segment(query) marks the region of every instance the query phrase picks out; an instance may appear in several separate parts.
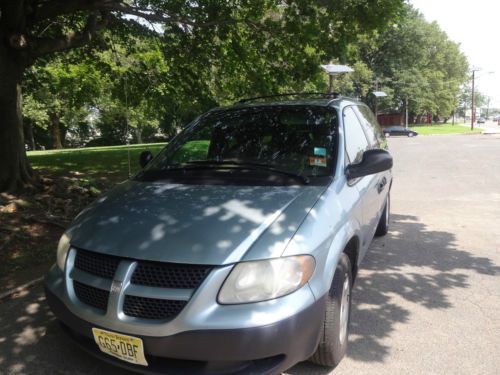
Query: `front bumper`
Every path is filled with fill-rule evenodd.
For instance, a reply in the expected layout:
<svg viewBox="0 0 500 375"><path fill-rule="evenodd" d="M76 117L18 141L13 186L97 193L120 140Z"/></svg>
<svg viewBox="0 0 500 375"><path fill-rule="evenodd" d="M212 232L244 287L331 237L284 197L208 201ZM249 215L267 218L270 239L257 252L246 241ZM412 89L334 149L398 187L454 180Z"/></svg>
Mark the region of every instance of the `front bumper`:
<svg viewBox="0 0 500 375"><path fill-rule="evenodd" d="M223 329L190 330L166 336L146 336L122 330L118 332L139 337L143 340L145 353L149 366L145 367L131 364L118 360L101 352L93 340L92 327L114 330L108 327L92 323L79 317L69 309L61 299L51 288L51 283L46 282L45 289L48 303L53 312L62 323L66 330L84 349L106 361L131 370L144 373L173 374L277 374L312 355L319 340L324 317L325 298L318 300L299 312L273 323L255 327Z"/></svg>

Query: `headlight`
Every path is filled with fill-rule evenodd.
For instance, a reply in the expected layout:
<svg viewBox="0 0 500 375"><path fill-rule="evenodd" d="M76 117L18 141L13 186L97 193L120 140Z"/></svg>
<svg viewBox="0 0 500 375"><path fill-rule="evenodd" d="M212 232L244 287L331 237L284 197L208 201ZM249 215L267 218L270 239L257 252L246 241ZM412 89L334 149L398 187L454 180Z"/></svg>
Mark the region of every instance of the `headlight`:
<svg viewBox="0 0 500 375"><path fill-rule="evenodd" d="M65 264L68 251L70 247L70 238L68 234L64 233L61 237L58 244L57 253L57 264L59 268L63 271L64 271Z"/></svg>
<svg viewBox="0 0 500 375"><path fill-rule="evenodd" d="M222 304L235 304L264 301L276 298L292 293L304 285L310 279L315 267L315 261L312 256L304 255L259 261L245 262L240 263L235 266L221 288L218 298L218 302Z"/></svg>

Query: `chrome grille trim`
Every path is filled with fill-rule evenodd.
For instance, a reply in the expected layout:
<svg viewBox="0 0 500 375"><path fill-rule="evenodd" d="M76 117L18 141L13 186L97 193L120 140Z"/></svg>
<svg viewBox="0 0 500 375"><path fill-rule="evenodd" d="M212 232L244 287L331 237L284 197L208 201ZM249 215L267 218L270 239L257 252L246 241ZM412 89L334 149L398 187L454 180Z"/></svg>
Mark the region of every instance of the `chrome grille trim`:
<svg viewBox="0 0 500 375"><path fill-rule="evenodd" d="M113 280L100 278L81 270L77 269L78 268L73 268L70 272L70 278L81 283L92 286L92 287L109 291L111 287L112 281Z"/></svg>
<svg viewBox="0 0 500 375"><path fill-rule="evenodd" d="M211 266L154 262L118 257L75 248L71 248L66 269L66 283L69 297L75 304L94 309L95 314L104 313L107 319L117 320L133 324L161 324L173 319L180 314L195 292L215 267ZM96 297L104 295L100 291L106 293L106 307L103 309L103 300ZM88 294L82 297L83 287ZM153 272L148 277L147 272ZM109 278L111 272L113 276Z"/></svg>
<svg viewBox="0 0 500 375"><path fill-rule="evenodd" d="M173 300L188 301L191 297L194 291L193 289L182 289L164 288L152 287L130 284L126 288L126 294L134 296L151 298L158 299L166 299Z"/></svg>

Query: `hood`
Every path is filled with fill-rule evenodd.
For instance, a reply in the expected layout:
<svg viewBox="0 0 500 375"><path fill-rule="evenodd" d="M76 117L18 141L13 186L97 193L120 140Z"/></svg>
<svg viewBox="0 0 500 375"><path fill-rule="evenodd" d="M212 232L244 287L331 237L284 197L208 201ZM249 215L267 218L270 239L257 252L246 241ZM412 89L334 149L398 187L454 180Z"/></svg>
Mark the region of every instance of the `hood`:
<svg viewBox="0 0 500 375"><path fill-rule="evenodd" d="M244 258L257 258L270 255L268 248L279 256L287 243L325 188L316 186L248 186L184 185L147 182L128 181L119 185L93 203L78 215L68 231L72 246L101 253L144 260L180 263L221 265L236 262ZM259 243L253 256L248 257L259 238L267 238L266 243ZM277 249L275 244L282 244L283 249Z"/></svg>

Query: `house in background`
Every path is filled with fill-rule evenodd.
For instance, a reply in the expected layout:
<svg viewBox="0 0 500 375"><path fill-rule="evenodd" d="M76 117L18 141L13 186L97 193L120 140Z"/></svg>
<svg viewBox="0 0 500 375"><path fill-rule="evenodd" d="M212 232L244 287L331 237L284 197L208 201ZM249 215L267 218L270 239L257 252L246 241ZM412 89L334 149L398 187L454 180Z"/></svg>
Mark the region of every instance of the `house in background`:
<svg viewBox="0 0 500 375"><path fill-rule="evenodd" d="M390 113L388 114L378 114L377 118L379 123L382 127L400 125L404 125L404 116L399 113Z"/></svg>

